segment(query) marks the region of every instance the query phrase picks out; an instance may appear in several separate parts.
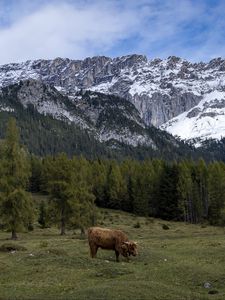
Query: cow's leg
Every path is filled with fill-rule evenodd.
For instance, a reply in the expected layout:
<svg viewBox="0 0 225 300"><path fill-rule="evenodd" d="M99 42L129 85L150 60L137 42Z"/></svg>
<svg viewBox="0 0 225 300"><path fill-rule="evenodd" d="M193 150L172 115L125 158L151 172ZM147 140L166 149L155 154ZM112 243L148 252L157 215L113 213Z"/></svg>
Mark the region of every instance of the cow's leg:
<svg viewBox="0 0 225 300"><path fill-rule="evenodd" d="M129 262L130 262L130 260L129 256L126 256L126 261Z"/></svg>
<svg viewBox="0 0 225 300"><path fill-rule="evenodd" d="M116 261L119 262L119 253L116 249L115 251L116 257Z"/></svg>
<svg viewBox="0 0 225 300"><path fill-rule="evenodd" d="M95 258L97 253L98 247L94 244L90 243L92 244L88 244L90 245L90 249L91 257L94 258Z"/></svg>

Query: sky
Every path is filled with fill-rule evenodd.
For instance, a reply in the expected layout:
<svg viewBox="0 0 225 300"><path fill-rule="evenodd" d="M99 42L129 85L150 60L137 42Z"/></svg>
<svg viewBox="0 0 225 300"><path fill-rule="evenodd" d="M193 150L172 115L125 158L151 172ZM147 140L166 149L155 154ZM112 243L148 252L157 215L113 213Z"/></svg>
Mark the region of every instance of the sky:
<svg viewBox="0 0 225 300"><path fill-rule="evenodd" d="M0 64L15 62L20 62L32 59L52 59L58 57L77 59L82 59L89 56L103 55L113 57L136 53L146 55L149 59L158 58L165 58L171 55L178 56L193 62L208 61L217 57L225 57L225 0L0 0Z"/></svg>

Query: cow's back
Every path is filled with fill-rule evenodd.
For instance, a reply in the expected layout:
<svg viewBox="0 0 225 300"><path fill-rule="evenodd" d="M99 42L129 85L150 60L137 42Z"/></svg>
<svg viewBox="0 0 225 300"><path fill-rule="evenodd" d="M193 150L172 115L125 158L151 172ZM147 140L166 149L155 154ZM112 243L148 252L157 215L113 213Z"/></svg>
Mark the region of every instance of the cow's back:
<svg viewBox="0 0 225 300"><path fill-rule="evenodd" d="M105 249L115 249L116 244L123 242L128 240L127 236L121 231L119 230L113 230L105 228L97 227L92 227L88 229L88 236L89 244L94 244L99 247Z"/></svg>

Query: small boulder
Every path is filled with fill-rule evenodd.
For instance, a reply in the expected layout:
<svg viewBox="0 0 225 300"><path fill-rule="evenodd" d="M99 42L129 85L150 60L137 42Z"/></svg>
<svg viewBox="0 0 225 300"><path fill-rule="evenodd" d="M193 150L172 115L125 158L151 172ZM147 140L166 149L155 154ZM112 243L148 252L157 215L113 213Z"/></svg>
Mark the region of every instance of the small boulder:
<svg viewBox="0 0 225 300"><path fill-rule="evenodd" d="M208 289L212 287L211 283L207 282L206 282L203 284L204 288Z"/></svg>

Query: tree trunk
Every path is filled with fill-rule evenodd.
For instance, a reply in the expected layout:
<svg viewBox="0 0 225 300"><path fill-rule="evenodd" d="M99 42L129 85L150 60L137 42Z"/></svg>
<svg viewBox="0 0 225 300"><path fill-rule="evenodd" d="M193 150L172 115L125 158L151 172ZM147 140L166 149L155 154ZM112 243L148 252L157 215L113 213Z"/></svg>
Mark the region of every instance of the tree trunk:
<svg viewBox="0 0 225 300"><path fill-rule="evenodd" d="M66 234L65 229L65 221L63 217L61 220L61 231L60 235L65 235Z"/></svg>
<svg viewBox="0 0 225 300"><path fill-rule="evenodd" d="M84 236L85 234L85 230L83 226L80 228L81 232L81 236Z"/></svg>
<svg viewBox="0 0 225 300"><path fill-rule="evenodd" d="M18 238L18 237L16 232L13 228L11 238L13 240L17 240Z"/></svg>
<svg viewBox="0 0 225 300"><path fill-rule="evenodd" d="M91 225L94 226L96 225L96 216L94 212L91 216Z"/></svg>

